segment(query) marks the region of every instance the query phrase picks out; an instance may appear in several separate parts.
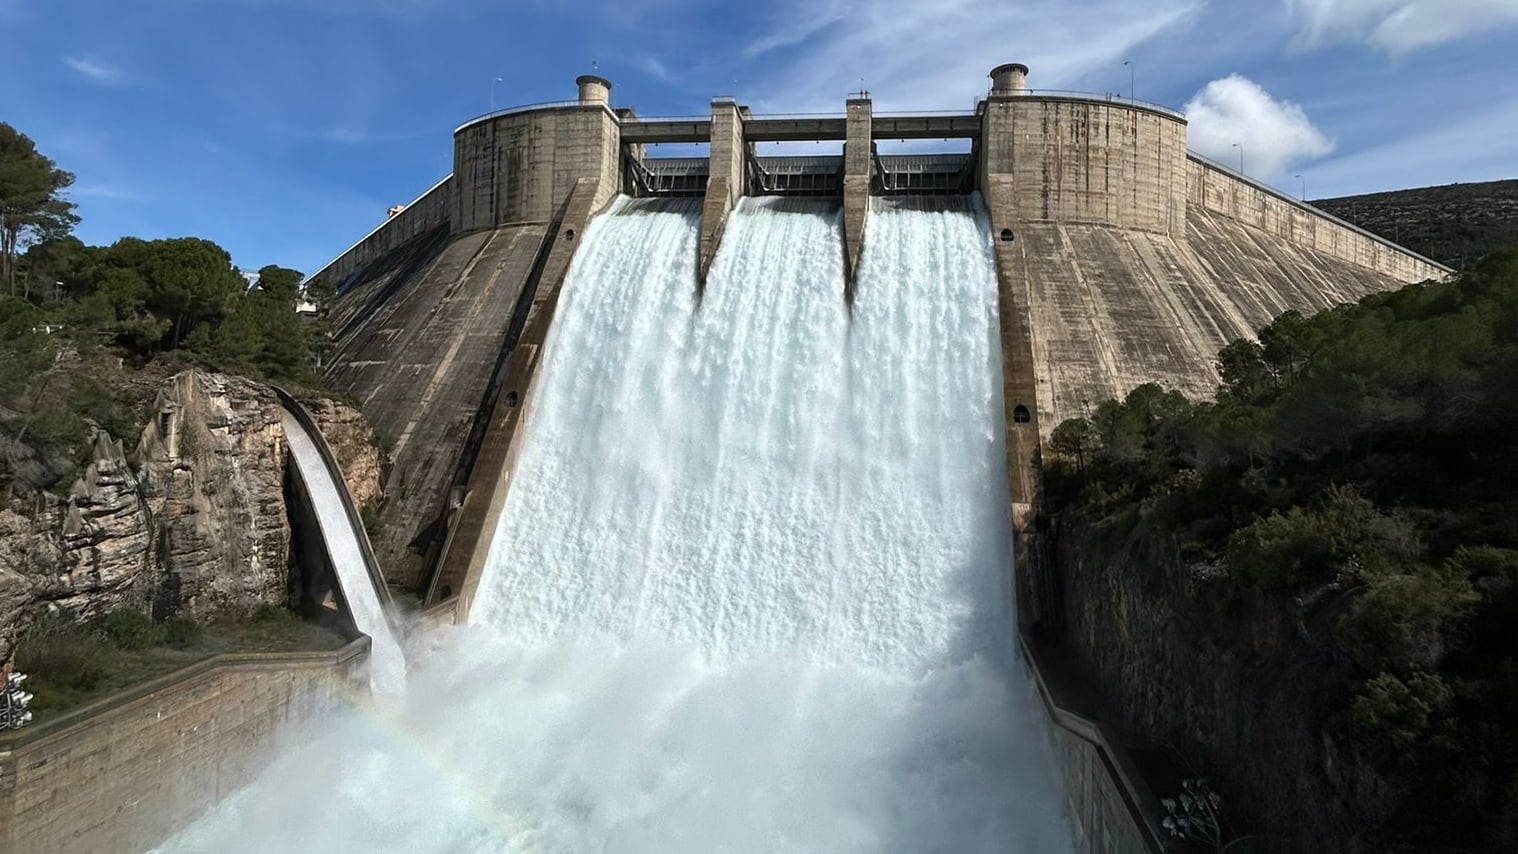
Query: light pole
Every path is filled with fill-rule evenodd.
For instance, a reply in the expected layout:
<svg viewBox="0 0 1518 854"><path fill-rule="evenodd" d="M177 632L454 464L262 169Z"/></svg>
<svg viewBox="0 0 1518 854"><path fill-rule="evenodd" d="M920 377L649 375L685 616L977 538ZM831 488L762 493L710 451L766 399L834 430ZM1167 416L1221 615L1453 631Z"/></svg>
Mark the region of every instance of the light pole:
<svg viewBox="0 0 1518 854"><path fill-rule="evenodd" d="M1240 143L1234 143L1230 146L1239 150L1239 171L1241 175L1245 175L1244 156L1244 146Z"/></svg>
<svg viewBox="0 0 1518 854"><path fill-rule="evenodd" d="M496 84L503 81L503 77L497 77L492 80L490 91L490 112L495 112L495 90Z"/></svg>
<svg viewBox="0 0 1518 854"><path fill-rule="evenodd" d="M1124 60L1123 65L1129 68L1130 74L1130 101L1135 101L1134 70L1134 66L1131 60Z"/></svg>
<svg viewBox="0 0 1518 854"><path fill-rule="evenodd" d="M1301 174L1294 176L1299 179L1301 183L1301 199L1305 204L1306 198L1306 187L1305 176Z"/></svg>

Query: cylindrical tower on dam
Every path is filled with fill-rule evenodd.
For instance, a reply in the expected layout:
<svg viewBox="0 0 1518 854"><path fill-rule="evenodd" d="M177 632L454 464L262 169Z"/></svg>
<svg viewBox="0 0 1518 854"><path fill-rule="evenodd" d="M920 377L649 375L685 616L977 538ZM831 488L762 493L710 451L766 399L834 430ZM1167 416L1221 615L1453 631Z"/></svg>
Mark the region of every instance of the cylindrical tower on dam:
<svg viewBox="0 0 1518 854"><path fill-rule="evenodd" d="M578 99L581 104L609 104L609 94L613 84L605 78L595 75L581 75L576 80L578 91Z"/></svg>
<svg viewBox="0 0 1518 854"><path fill-rule="evenodd" d="M989 75L992 81L991 94L999 95L1022 94L1026 92L1026 78L1029 72L1029 67L1020 63L1006 63L993 69Z"/></svg>
<svg viewBox="0 0 1518 854"><path fill-rule="evenodd" d="M1030 91L1026 86L1027 66L1009 62L990 71L992 85L984 105L981 180L998 231L1017 222L1059 222L1106 225L1177 235L1185 234L1187 195L1186 125L1181 113L1124 99Z"/></svg>
<svg viewBox="0 0 1518 854"><path fill-rule="evenodd" d="M610 199L619 188L621 163L619 120L608 104L612 82L593 74L577 77L578 98L574 104L559 103L483 116L455 130L452 232L459 234L516 223L547 222L557 218L578 181L588 179L596 183L596 208Z"/></svg>

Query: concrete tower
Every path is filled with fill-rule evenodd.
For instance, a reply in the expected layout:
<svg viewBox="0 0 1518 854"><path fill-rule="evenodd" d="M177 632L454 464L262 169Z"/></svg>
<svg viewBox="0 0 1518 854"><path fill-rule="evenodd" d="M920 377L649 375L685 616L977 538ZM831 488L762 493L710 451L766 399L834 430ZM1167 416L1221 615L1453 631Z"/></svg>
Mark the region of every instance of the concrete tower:
<svg viewBox="0 0 1518 854"><path fill-rule="evenodd" d="M612 84L608 79L594 75L582 75L575 80L578 87L578 99L581 104L609 104L609 94Z"/></svg>
<svg viewBox="0 0 1518 854"><path fill-rule="evenodd" d="M1026 92L1026 78L1029 73L1029 67L1020 63L1006 63L993 69L989 75L992 81L991 95L1000 95L1021 94Z"/></svg>

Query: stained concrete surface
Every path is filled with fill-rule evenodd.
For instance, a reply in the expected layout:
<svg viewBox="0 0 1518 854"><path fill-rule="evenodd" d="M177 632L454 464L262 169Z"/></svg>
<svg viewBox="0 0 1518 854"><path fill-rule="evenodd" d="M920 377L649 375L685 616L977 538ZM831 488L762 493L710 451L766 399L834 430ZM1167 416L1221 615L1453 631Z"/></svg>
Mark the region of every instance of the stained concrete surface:
<svg viewBox="0 0 1518 854"><path fill-rule="evenodd" d="M1403 282L1204 210L1189 211L1185 241L1151 232L1092 225L1031 223L1019 228L1016 245L1027 284L1041 433L1047 434L1064 419L1084 414L1106 399L1122 396L1141 383L1155 382L1197 398L1213 395L1219 380L1215 363L1217 351L1234 339L1251 336L1288 308L1310 313L1375 292L1401 287Z"/></svg>
<svg viewBox="0 0 1518 854"><path fill-rule="evenodd" d="M416 591L425 581L436 522L446 508L459 459L479 413L514 311L548 227L534 223L467 234L450 242L425 263L393 264L363 279L342 297L332 315L336 346L324 376L331 389L353 395L389 449L392 463L385 485L387 499L370 538L392 588Z"/></svg>

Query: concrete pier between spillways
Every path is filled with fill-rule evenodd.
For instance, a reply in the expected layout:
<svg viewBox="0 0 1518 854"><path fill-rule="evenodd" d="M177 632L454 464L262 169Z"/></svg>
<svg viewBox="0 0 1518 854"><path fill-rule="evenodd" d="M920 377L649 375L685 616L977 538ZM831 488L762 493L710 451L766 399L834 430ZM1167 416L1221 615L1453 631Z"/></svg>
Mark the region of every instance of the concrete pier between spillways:
<svg viewBox="0 0 1518 854"><path fill-rule="evenodd" d="M345 282L338 349L327 380L354 395L381 429L398 437L378 547L387 565L413 568L390 583L420 591L432 612L464 620L506 498L564 275L586 225L617 193L703 196L694 292L699 296L734 206L744 194L830 194L843 201L845 300L849 302L868 225L869 196L900 192L980 192L989 217L999 285L1002 365L1017 600L1023 627L1035 626L1053 613L1056 591L1041 568L1037 524L1041 444L1059 422L1148 381L1205 397L1217 386L1215 352L1289 309L1312 311L1449 272L1439 265L1187 151L1185 117L1173 110L1124 98L1029 89L1027 67L1012 62L991 71L991 86L971 112L878 114L867 92L850 97L839 116L756 116L731 98L714 99L708 117L641 117L610 105L611 83L592 74L578 79L576 100L498 111L468 122L454 132L454 173L331 263L323 275ZM940 162L914 181L887 174L877 142L943 138L969 141L962 181ZM816 158L787 172L755 152L758 142L842 141L842 156ZM648 156L648 146L662 143L707 143L710 155L695 165ZM1108 747L1097 745L1080 766L1121 788ZM1130 820L1141 823L1145 807L1128 794ZM1093 842L1086 850L1135 850L1125 844ZM1078 826L1087 807L1071 802Z"/></svg>

